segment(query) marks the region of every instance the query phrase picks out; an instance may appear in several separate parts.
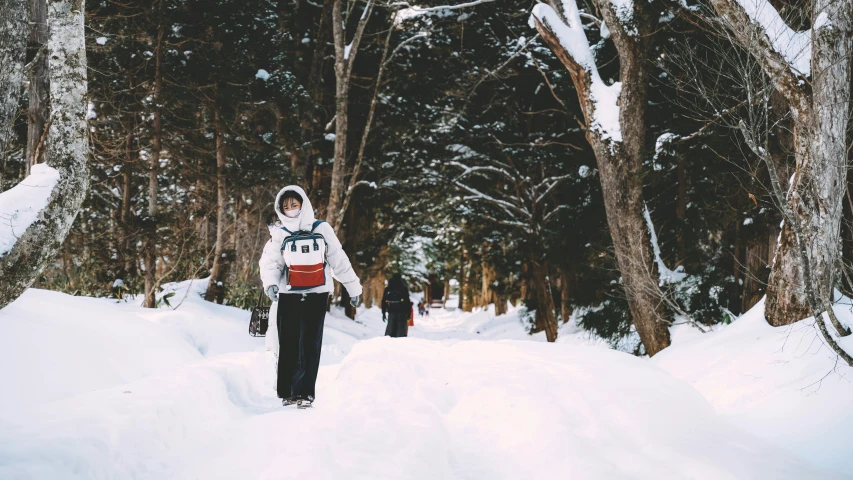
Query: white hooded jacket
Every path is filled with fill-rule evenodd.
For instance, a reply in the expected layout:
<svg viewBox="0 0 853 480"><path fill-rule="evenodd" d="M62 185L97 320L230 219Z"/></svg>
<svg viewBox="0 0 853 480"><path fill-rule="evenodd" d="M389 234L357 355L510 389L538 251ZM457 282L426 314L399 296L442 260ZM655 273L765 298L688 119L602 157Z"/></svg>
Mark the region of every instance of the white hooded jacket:
<svg viewBox="0 0 853 480"><path fill-rule="evenodd" d="M314 211L310 201L302 188L290 185L284 188L277 194L274 207L281 224L270 228L271 239L265 246L259 262L261 280L265 290L272 285L278 285L280 293L312 293L333 292L333 278L342 283L351 297L362 294L362 287L353 269L349 260L331 226L325 222L321 223L314 231L323 236L327 245L325 277L325 284L311 289L289 292L289 286L284 284L283 272L285 267L284 259L280 251L282 243L290 234L281 228L282 225L292 232L299 230L310 231L315 221ZM294 191L303 198L301 211L298 217L290 218L284 215L280 208L280 200L285 191Z"/></svg>

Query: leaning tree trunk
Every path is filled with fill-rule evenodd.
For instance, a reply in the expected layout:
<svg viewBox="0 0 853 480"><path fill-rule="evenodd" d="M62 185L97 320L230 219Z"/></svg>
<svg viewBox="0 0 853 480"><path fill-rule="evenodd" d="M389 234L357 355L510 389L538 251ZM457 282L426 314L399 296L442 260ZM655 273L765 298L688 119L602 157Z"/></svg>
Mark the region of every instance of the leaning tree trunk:
<svg viewBox="0 0 853 480"><path fill-rule="evenodd" d="M32 54L32 65L28 74L29 81L28 94L28 135L26 153L26 174L29 175L32 165L40 162L44 152L43 144L46 138L46 129L49 113L49 85L47 73L48 64L46 48L48 39L47 14L47 0L29 0L30 16L29 49Z"/></svg>
<svg viewBox="0 0 853 480"><path fill-rule="evenodd" d="M814 25L812 31L811 84L793 72L788 61L774 46L768 34L760 24L752 20L737 0L712 0L713 7L723 17L738 43L756 59L776 89L786 99L794 120L796 169L788 190L787 206L797 217L802 230L800 240L807 246L804 260L790 222L785 224L768 283L766 313L767 321L773 325L788 325L812 314L803 275L803 260L809 263L815 292L825 304L829 302L839 261L840 227L845 190L847 133L849 119L851 67L853 47L853 0L817 0L812 3L812 20L825 17L830 20ZM837 323L836 328L842 334L848 333L846 328ZM763 8L774 8L766 3Z"/></svg>
<svg viewBox="0 0 853 480"><path fill-rule="evenodd" d="M47 141L46 162L48 167L57 170L58 179L37 219L22 232L9 250L0 256L0 309L14 300L35 281L38 276L53 259L67 235L89 188L89 174L87 166L88 144L86 125L86 92L87 88L84 19L84 2L80 0L51 0L48 7L48 22L50 30L48 71L50 79L50 91L52 111ZM3 70L11 68L7 63Z"/></svg>
<svg viewBox="0 0 853 480"><path fill-rule="evenodd" d="M12 127L19 105L23 77L27 35L27 13L26 2L19 0L0 0L0 11L2 15L0 22L0 78L0 159L5 167L8 144L12 135Z"/></svg>
<svg viewBox="0 0 853 480"><path fill-rule="evenodd" d="M217 225L213 264L208 286L205 295L205 300L223 303L225 288L224 281L230 257L225 248L226 239L225 230L227 219L226 158L226 148L224 140L224 126L217 106L215 113L216 150L217 206Z"/></svg>
<svg viewBox="0 0 853 480"><path fill-rule="evenodd" d="M533 14L537 30L554 53L568 70L575 86L587 125L587 139L596 156L608 223L633 322L647 353L652 356L670 344L667 316L661 302L662 294L657 282L658 275L652 256L649 233L643 216L642 167L646 143L646 114L648 98L649 64L649 40L653 26L649 7L643 2L635 2L633 12L617 16L608 0L595 1L604 18L619 54L621 91L613 91L615 86L607 87L600 78L587 43L564 46L555 30L573 37L566 41L587 42L574 0L564 0L565 16L556 13L564 10L538 4ZM598 109L619 108L619 127L606 125ZM607 98L594 99L593 88L598 95L618 95L617 107L605 105ZM568 49L581 54L582 58L574 58ZM619 18L628 18L631 24L625 25Z"/></svg>

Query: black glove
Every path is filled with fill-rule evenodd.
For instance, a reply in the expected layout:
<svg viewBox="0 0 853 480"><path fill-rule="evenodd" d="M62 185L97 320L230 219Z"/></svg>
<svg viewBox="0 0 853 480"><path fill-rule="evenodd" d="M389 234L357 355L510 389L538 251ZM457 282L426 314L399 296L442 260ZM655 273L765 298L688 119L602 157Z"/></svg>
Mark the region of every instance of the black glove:
<svg viewBox="0 0 853 480"><path fill-rule="evenodd" d="M358 304L360 299L360 295L355 295L350 298L350 303L352 307L357 307Z"/></svg>
<svg viewBox="0 0 853 480"><path fill-rule="evenodd" d="M382 321L385 322L386 322L386 315L384 312L382 315Z"/></svg>

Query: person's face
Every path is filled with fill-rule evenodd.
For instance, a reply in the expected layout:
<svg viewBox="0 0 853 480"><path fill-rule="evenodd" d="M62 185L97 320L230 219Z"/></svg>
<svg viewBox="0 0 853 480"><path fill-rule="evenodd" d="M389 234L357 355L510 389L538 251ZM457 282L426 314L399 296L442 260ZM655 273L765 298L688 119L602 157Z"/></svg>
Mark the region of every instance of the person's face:
<svg viewBox="0 0 853 480"><path fill-rule="evenodd" d="M294 198L284 198L281 207L283 212L298 211L302 206L300 201Z"/></svg>

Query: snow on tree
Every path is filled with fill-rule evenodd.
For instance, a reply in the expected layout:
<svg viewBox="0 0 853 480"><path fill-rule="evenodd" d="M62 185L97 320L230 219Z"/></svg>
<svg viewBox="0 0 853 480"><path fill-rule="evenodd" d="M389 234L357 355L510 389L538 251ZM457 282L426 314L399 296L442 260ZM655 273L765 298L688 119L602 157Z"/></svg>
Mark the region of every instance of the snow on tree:
<svg viewBox="0 0 853 480"><path fill-rule="evenodd" d="M482 217L497 224L510 227L512 231L522 232L522 239L532 245L531 254L528 260L531 271L531 286L537 302L537 318L545 332L548 342L557 340L558 328L548 266L543 257L545 232L548 224L565 205L557 205L551 193L572 175L546 169L540 173L531 165L523 163L518 165L511 161L503 162L475 151L465 145L452 145L447 147L454 155L447 165L459 172L450 182L463 194L462 203L485 206Z"/></svg>
<svg viewBox="0 0 853 480"><path fill-rule="evenodd" d="M53 258L67 235L89 188L89 174L87 166L88 142L86 123L86 98L87 82L83 0L50 0L48 7L48 19L50 34L48 45L51 104L51 117L47 140L46 165L35 165L31 175L16 187L0 194L0 220L5 224L0 233L0 258L0 309L9 304L34 282L43 269Z"/></svg>
<svg viewBox="0 0 853 480"><path fill-rule="evenodd" d="M648 353L654 355L670 344L668 328L670 322L665 313L655 265L653 261L649 232L643 214L644 205L642 191L641 169L644 158L647 132L646 114L648 99L650 35L655 27L649 7L645 2L595 0L596 4L619 54L621 81L607 86L600 77L575 0L553 0L535 5L530 18L530 26L535 28L570 73L582 108L587 130L587 139L594 151L599 168L608 222L634 325Z"/></svg>
<svg viewBox="0 0 853 480"><path fill-rule="evenodd" d="M847 130L849 119L851 64L853 52L853 0L817 0L811 6L812 29L806 32L795 32L786 25L774 7L765 0L712 0L712 4L734 35L734 39L756 59L774 87L786 99L794 124L794 150L796 167L786 194L787 208L795 214L803 230L799 239L791 221L785 222L768 283L766 317L772 325L788 325L812 314L805 285L804 268L810 268L817 295L823 300L822 311L830 298L840 260L842 204L846 188ZM843 335L850 333L838 323L835 328ZM806 259L801 258L800 242L806 247Z"/></svg>

